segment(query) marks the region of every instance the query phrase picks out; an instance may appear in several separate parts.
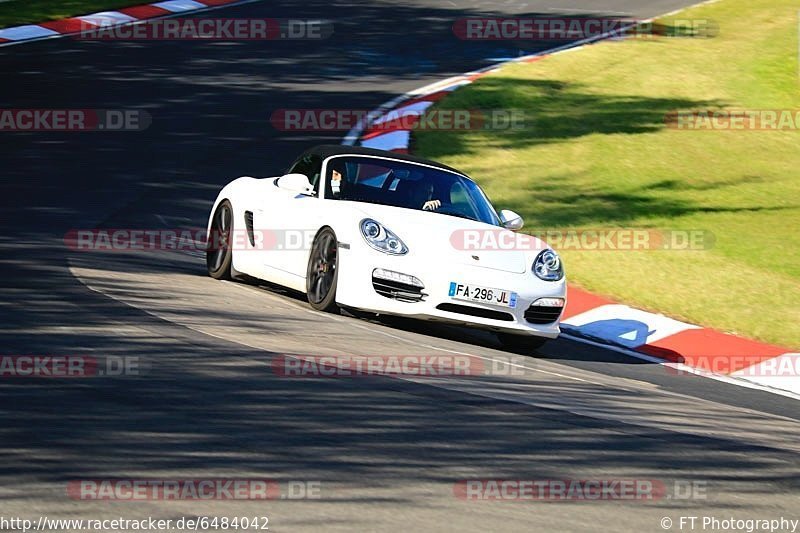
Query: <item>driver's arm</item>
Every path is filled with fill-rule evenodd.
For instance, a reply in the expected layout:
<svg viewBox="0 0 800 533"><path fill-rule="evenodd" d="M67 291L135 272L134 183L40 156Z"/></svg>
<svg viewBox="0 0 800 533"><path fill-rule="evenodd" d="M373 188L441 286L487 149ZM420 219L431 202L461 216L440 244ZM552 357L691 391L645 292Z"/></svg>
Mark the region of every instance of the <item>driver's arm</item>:
<svg viewBox="0 0 800 533"><path fill-rule="evenodd" d="M435 210L441 207L441 201L437 199L433 200L429 200L424 203L422 207L423 210Z"/></svg>

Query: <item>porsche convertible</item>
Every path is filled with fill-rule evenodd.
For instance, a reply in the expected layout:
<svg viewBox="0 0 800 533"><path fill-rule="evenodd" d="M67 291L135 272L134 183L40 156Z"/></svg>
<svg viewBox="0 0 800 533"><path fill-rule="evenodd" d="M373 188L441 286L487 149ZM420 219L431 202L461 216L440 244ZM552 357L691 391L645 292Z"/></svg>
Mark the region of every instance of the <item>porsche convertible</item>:
<svg viewBox="0 0 800 533"><path fill-rule="evenodd" d="M470 244L481 243L480 235L492 236L491 243L511 242L524 221L510 209L497 212L479 186L465 174L451 167L410 155L352 146L321 145L304 152L281 176L264 178L240 177L223 187L212 207L207 228L207 269L211 278L226 279L248 276L305 293L312 309L336 313L340 308L447 322L494 331L504 345L514 349L533 349L559 334L559 319L567 299L563 266L557 252L532 236L533 247L463 246L465 231L475 237Z"/></svg>

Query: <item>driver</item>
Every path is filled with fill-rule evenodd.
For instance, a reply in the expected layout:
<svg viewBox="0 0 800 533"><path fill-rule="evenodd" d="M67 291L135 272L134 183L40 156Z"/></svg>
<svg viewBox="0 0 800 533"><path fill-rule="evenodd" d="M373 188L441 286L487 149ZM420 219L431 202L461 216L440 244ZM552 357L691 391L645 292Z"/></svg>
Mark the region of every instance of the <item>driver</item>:
<svg viewBox="0 0 800 533"><path fill-rule="evenodd" d="M440 208L443 203L439 200L433 198L434 194L434 185L430 183L423 186L422 190L424 194L422 198L423 202L421 208L423 210L429 210L433 211Z"/></svg>
<svg viewBox="0 0 800 533"><path fill-rule="evenodd" d="M329 182L329 188L326 192L326 197L338 199L342 197L343 191L347 186L346 173L346 167L344 163L340 161L334 160L330 162L331 172L331 176Z"/></svg>

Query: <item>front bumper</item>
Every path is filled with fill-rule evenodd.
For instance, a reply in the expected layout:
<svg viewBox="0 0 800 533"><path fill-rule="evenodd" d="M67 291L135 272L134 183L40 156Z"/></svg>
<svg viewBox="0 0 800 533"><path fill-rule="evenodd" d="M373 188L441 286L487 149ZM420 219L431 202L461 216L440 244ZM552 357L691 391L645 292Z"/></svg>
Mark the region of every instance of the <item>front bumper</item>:
<svg viewBox="0 0 800 533"><path fill-rule="evenodd" d="M557 282L546 282L536 277L529 269L523 273L512 273L475 265L446 262L436 258L424 258L410 254L403 256L390 256L370 249L364 250L358 244L349 248L340 248L338 272L337 303L343 306L374 312L470 326L487 330L554 338L560 333L558 319L546 324L533 323L528 318L537 320L537 315L530 313L526 319L526 312L535 300L546 297L566 299L566 283L564 279ZM424 285L422 301L416 301L412 298L391 298L378 293L373 285L373 270L380 268L413 276L419 279ZM515 308L455 299L449 296L450 282L462 283L517 292L517 299Z"/></svg>

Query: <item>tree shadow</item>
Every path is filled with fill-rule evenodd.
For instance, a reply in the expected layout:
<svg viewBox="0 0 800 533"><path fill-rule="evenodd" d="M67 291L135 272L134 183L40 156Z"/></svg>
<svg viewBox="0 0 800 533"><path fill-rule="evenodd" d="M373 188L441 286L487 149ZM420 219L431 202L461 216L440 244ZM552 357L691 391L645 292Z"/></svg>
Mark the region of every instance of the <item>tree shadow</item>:
<svg viewBox="0 0 800 533"><path fill-rule="evenodd" d="M797 205L768 206L762 205L712 205L716 201L713 195L706 196L703 203L684 198L660 196L650 192L667 186L690 190L692 186L661 185L657 187L646 185L623 192L617 191L612 192L600 187L590 187L573 192L563 186L538 182L531 185L511 199L503 201L503 208L511 209L526 215L526 223L529 227L546 228L564 226L578 226L588 224L608 224L623 223L646 218L676 218L697 213L741 213L797 209ZM713 190L727 185L705 184L697 190Z"/></svg>
<svg viewBox="0 0 800 533"><path fill-rule="evenodd" d="M632 95L609 95L593 93L585 84L555 80L534 80L510 77L486 77L437 104L437 109L479 109L488 114L493 110L517 112L519 117L516 128L499 121L492 133L491 143L499 149L514 149L555 142L561 142L594 134L639 134L656 132L667 127L665 116L678 109L695 108L713 108L722 106L724 102L717 100L700 100L681 98L657 98ZM432 138L426 145L426 155L434 159L454 155L472 153L468 132L446 131L434 131L427 134ZM483 126L490 129L493 124L489 123Z"/></svg>

